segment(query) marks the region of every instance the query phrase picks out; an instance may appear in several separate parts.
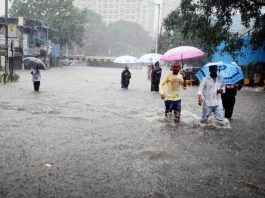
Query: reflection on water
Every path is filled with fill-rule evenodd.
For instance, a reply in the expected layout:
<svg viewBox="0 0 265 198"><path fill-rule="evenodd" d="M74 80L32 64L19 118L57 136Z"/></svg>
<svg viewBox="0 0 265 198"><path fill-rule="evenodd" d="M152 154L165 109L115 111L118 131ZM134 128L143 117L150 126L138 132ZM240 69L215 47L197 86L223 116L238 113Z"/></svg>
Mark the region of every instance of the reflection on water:
<svg viewBox="0 0 265 198"><path fill-rule="evenodd" d="M227 119L223 127L215 125L214 120L210 118L210 124L206 126L199 123L201 112L201 107L197 105L197 87L189 87L187 91L182 90L182 112L180 124L174 126L164 117L164 104L157 93L150 93L150 81L146 80L146 70L131 70L132 78L128 90L124 91L120 87L120 78L122 69L82 67L63 67L43 71L39 94L34 92L29 71L17 71L20 76L19 82L0 86L0 108L1 116L0 123L1 127L0 138L0 158L3 163L0 166L0 196L15 197L20 193L22 198L28 195L43 197L68 197L145 197L157 195L167 197L213 197L217 194L221 196L225 192L245 196L243 191L231 192L231 185L240 188L240 184L232 182L239 178L246 179L243 175L252 169L264 171L262 154L253 155L257 150L264 151L263 143L254 143L265 137L258 131L264 131L264 95L258 92L244 89L238 93L234 116L231 123ZM230 183L224 184L223 179L230 177ZM243 160L248 165L244 166L239 165ZM261 175L258 171L252 175ZM169 72L164 70L163 75Z"/></svg>

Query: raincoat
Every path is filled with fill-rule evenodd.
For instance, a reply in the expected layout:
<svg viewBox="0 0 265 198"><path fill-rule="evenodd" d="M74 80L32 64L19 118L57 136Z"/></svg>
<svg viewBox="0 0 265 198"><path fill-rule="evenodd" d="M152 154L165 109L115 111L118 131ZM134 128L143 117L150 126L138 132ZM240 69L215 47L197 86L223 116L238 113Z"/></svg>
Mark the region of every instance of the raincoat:
<svg viewBox="0 0 265 198"><path fill-rule="evenodd" d="M159 62L156 62L154 68L152 69L151 76L151 91L155 91L157 92L159 91L159 87L162 71L162 70L159 64Z"/></svg>
<svg viewBox="0 0 265 198"><path fill-rule="evenodd" d="M234 107L236 100L237 91L241 89L242 88L242 84L229 84L231 85L226 85L224 94L223 92L222 95L222 100L225 116L226 118L231 119L233 112Z"/></svg>
<svg viewBox="0 0 265 198"><path fill-rule="evenodd" d="M126 88L127 90L130 81L131 75L131 74L128 68L126 68L122 71L121 76L121 88Z"/></svg>

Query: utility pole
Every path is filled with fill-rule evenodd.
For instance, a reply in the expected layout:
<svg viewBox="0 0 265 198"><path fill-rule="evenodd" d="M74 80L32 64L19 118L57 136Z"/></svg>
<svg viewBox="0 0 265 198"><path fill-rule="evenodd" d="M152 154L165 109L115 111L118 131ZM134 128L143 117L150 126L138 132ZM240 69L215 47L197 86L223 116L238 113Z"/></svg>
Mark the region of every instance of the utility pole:
<svg viewBox="0 0 265 198"><path fill-rule="evenodd" d="M4 84L7 82L9 63L8 50L8 0L5 0L5 32L6 30L5 35L5 71L3 80Z"/></svg>
<svg viewBox="0 0 265 198"><path fill-rule="evenodd" d="M155 2L146 1L142 0L147 3L152 4L155 6L157 6L158 10L157 11L157 30L154 29L154 31L157 31L156 34L155 40L156 38L155 45L155 53L158 53L158 44L160 33L160 16L161 10L162 0L155 0ZM156 23L155 21L155 17L154 20L154 24ZM155 24L154 26L156 26Z"/></svg>
<svg viewBox="0 0 265 198"><path fill-rule="evenodd" d="M154 4L158 6L158 17L157 32L156 43L156 47L155 52L158 53L158 45L160 33L160 26L159 28L160 24L160 13L161 7L160 3L158 3Z"/></svg>

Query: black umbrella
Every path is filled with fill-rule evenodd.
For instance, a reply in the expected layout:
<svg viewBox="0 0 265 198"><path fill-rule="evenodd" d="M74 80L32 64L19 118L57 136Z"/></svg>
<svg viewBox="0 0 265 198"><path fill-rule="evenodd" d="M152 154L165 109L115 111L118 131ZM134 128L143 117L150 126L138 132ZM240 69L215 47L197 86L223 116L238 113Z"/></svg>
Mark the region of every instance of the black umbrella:
<svg viewBox="0 0 265 198"><path fill-rule="evenodd" d="M33 69L37 69L37 67L38 65L38 68L44 70L48 69L48 67L44 62L37 58L33 57L28 57L24 59L23 60L23 61L25 68Z"/></svg>

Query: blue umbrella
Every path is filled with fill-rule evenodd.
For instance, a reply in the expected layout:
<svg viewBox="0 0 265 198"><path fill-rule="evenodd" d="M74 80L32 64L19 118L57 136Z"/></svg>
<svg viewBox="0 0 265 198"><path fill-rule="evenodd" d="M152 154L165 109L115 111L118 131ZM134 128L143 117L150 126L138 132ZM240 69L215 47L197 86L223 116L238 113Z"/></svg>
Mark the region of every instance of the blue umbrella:
<svg viewBox="0 0 265 198"><path fill-rule="evenodd" d="M209 76L210 76L209 70L209 66L216 65L217 65L218 69L218 75L222 76L224 79L225 84L234 84L243 79L243 75L242 71L240 67L233 63L215 62L211 62L213 63L208 63L205 65L195 74L199 81L201 81L204 77Z"/></svg>

